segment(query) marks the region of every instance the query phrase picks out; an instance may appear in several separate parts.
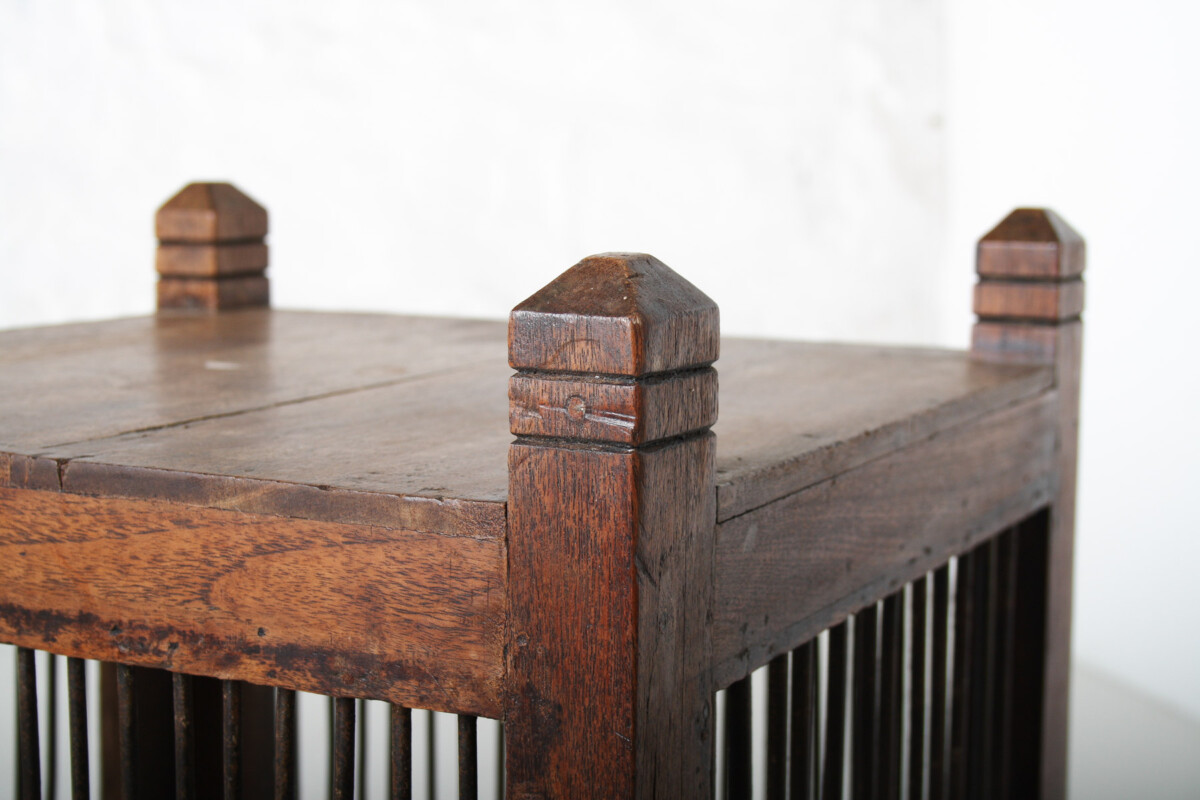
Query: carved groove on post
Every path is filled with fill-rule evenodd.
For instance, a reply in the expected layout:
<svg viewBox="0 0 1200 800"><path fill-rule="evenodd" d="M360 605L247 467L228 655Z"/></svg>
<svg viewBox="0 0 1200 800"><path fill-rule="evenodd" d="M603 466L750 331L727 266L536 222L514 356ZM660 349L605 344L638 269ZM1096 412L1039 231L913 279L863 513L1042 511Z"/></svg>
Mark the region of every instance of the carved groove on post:
<svg viewBox="0 0 1200 800"><path fill-rule="evenodd" d="M510 424L516 437L509 456L509 559L506 703L507 796L516 798L708 796L712 738L709 620L712 600L712 549L715 515L713 423L716 419L719 325L716 304L654 257L637 254L607 254L586 259L514 309L509 328L510 364L519 371L510 380Z"/></svg>
<svg viewBox="0 0 1200 800"><path fill-rule="evenodd" d="M157 289L159 310L197 310L214 311L269 305L269 283L264 273L268 265L268 248L264 241L268 228L268 215L264 208L230 183L191 183L161 206L156 215L156 233L159 241L155 265L160 278Z"/></svg>

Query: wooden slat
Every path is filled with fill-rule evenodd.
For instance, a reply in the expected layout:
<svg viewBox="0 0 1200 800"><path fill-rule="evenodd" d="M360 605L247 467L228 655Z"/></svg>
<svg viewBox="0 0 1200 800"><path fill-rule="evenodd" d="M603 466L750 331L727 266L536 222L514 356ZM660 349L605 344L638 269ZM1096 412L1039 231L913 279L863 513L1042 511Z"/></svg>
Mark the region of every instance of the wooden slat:
<svg viewBox="0 0 1200 800"><path fill-rule="evenodd" d="M828 642L828 688L825 733L825 752L821 778L821 797L827 800L841 800L843 794L845 759L845 746L848 676L848 623L844 621L830 628Z"/></svg>
<svg viewBox="0 0 1200 800"><path fill-rule="evenodd" d="M72 800L87 800L90 796L90 778L88 745L87 700L84 659L68 658L67 663L68 685L68 709L69 743L71 766L71 792Z"/></svg>
<svg viewBox="0 0 1200 800"><path fill-rule="evenodd" d="M930 678L930 715L929 800L943 800L947 795L948 779L947 738L950 651L949 646L950 619L949 604L950 568L947 563L934 571L932 585Z"/></svg>
<svg viewBox="0 0 1200 800"><path fill-rule="evenodd" d="M819 776L819 767L816 756L819 751L818 721L819 665L817 640L813 639L799 647L792 654L791 669L792 689L789 792L789 800L815 800L819 790L816 780Z"/></svg>
<svg viewBox="0 0 1200 800"><path fill-rule="evenodd" d="M784 800L787 785L788 769L788 721L790 713L789 698L789 655L784 653L771 660L768 668L767 681L766 766L766 795L769 800Z"/></svg>
<svg viewBox="0 0 1200 800"><path fill-rule="evenodd" d="M332 761L332 800L353 800L354 794L355 760L355 707L356 701L352 698L334 698L333 735L331 743Z"/></svg>
<svg viewBox="0 0 1200 800"><path fill-rule="evenodd" d="M35 651L27 648L17 648L17 719L19 791L22 800L40 800L42 790L41 773L40 741Z"/></svg>
<svg viewBox="0 0 1200 800"><path fill-rule="evenodd" d="M909 596L910 625L906 649L910 656L909 726L908 799L913 800L922 800L929 770L926 761L927 704L929 696L926 690L928 676L926 655L927 649L929 580L926 576L922 576L911 585Z"/></svg>
<svg viewBox="0 0 1200 800"><path fill-rule="evenodd" d="M194 734L195 730L194 709L193 676L175 672L172 677L173 685L175 770L175 800L190 800L195 797L196 783Z"/></svg>
<svg viewBox="0 0 1200 800"><path fill-rule="evenodd" d="M134 663L317 692L341 692L450 710L500 716L504 555L503 542L258 516L145 501L115 501L52 493L0 490L0 577L9 590L0 619L0 639L38 646L54 640L64 654ZM335 671L325 668L331 658L340 665Z"/></svg>
<svg viewBox="0 0 1200 800"><path fill-rule="evenodd" d="M752 723L751 679L747 677L731 685L726 691L726 710L725 714L726 726L724 735L725 749L725 772L726 776L725 797L730 799L750 796L753 782Z"/></svg>
<svg viewBox="0 0 1200 800"><path fill-rule="evenodd" d="M477 800L478 794L478 758L477 735L477 718L469 715L458 715L458 762L459 796L460 800Z"/></svg>
<svg viewBox="0 0 1200 800"><path fill-rule="evenodd" d="M969 786L970 797L980 800L990 800L995 783L992 760L993 746L995 675L995 654L996 600L994 590L996 583L995 537L978 546L971 556L974 562L973 591L972 649L971 662L973 671L969 703L971 707L968 762Z"/></svg>
<svg viewBox="0 0 1200 800"><path fill-rule="evenodd" d="M974 622L975 581L976 577L974 553L967 553L957 559L955 590L953 659L953 684L951 698L951 711L952 717L950 751L950 797L959 800L969 798L970 765L969 760L972 711L971 705L972 685L975 679L973 662L975 629Z"/></svg>
<svg viewBox="0 0 1200 800"><path fill-rule="evenodd" d="M903 744L905 730L902 693L904 661L903 654L903 590L883 599L880 632L879 727L878 751L878 796L884 800L900 800Z"/></svg>
<svg viewBox="0 0 1200 800"><path fill-rule="evenodd" d="M391 800L411 800L412 794L412 717L410 709L393 703L390 707L389 722L389 748L390 796Z"/></svg>
<svg viewBox="0 0 1200 800"><path fill-rule="evenodd" d="M296 760L297 738L296 713L296 694L293 690L278 689L275 694L274 767L274 800L296 800L298 786L298 773Z"/></svg>
<svg viewBox="0 0 1200 800"><path fill-rule="evenodd" d="M878 702L878 614L876 604L871 604L854 615L853 693L851 738L853 751L851 787L854 800L869 800L876 796L878 781L878 741L879 727Z"/></svg>
<svg viewBox="0 0 1200 800"><path fill-rule="evenodd" d="M715 680L724 686L766 662L772 653L796 646L857 608L886 594L889 587L912 580L963 547L1021 518L1047 500L1054 481L1051 470L1054 457L1053 393L921 443L718 526L715 559L716 605L713 638Z"/></svg>
<svg viewBox="0 0 1200 800"><path fill-rule="evenodd" d="M221 684L222 712L222 792L224 800L237 800L241 797L242 747L241 689L236 681L224 680Z"/></svg>
<svg viewBox="0 0 1200 800"><path fill-rule="evenodd" d="M995 780L995 797L1008 800L1012 765L1012 721L1016 599L1018 590L1017 580L1018 542L1015 529L1009 529L999 536L996 555L997 561L996 568L997 582L996 593L998 612L994 652L996 677L993 704L995 711L995 732L993 758Z"/></svg>

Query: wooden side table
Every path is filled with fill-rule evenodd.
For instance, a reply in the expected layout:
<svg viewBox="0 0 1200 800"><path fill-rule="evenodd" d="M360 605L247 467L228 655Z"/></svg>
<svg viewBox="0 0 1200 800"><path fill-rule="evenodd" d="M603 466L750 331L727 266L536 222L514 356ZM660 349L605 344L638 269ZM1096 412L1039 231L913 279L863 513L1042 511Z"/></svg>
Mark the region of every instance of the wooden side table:
<svg viewBox="0 0 1200 800"><path fill-rule="evenodd" d="M769 797L898 797L906 779L910 797L1063 797L1083 242L1050 211L1018 210L980 242L976 332L972 352L719 338L716 304L652 256L611 254L586 259L515 308L510 323L269 309L264 211L230 186L193 185L159 211L160 314L152 317L0 332L0 640L20 646L21 796L38 797L40 782L32 648L69 657L71 725L83 724L82 658L117 664L111 791L143 796L245 791L249 774L266 775L281 798L295 793L295 690L392 703L393 797L405 797L411 778L410 708L459 714L462 796L475 792L474 717L503 720L507 798L750 796L750 672L768 670L767 783ZM206 680L220 691L221 780L196 774L204 731L194 697ZM248 758L241 683L264 687L275 759ZM333 745L335 797L353 793L353 701L340 702ZM153 707L137 686L169 670L174 706ZM87 741L72 735L76 796L86 796ZM168 758L148 762L145 730L165 725Z"/></svg>

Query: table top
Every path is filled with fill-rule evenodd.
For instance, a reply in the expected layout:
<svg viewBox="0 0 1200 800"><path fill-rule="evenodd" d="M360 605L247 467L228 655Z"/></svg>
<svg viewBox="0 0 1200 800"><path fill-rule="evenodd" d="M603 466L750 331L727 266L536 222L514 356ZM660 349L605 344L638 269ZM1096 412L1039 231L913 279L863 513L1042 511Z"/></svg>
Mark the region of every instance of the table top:
<svg viewBox="0 0 1200 800"><path fill-rule="evenodd" d="M118 497L161 499L216 508L479 537L503 536L509 434L505 322L258 309L209 315L165 315L0 332L0 486ZM1051 387L1049 368L974 363L963 351L736 339L724 339L718 363L720 416L716 425L718 516L725 520Z"/></svg>

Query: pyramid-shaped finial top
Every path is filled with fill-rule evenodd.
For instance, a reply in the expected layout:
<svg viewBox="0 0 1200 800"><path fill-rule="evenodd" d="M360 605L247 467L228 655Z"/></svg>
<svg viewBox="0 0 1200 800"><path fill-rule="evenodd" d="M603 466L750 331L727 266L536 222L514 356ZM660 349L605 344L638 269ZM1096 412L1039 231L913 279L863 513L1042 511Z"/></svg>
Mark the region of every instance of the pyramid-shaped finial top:
<svg viewBox="0 0 1200 800"><path fill-rule="evenodd" d="M509 362L513 368L640 377L653 373L668 372L711 364L719 355L719 315L717 305L705 294L653 256L643 254L609 253L586 258L513 309L509 327Z"/></svg>
<svg viewBox="0 0 1200 800"><path fill-rule="evenodd" d="M1084 241L1081 236L1054 212L1048 209L1022 208L1015 210L980 240L977 253L977 272L982 277L1054 280L1077 278L1084 271L1086 251Z"/></svg>
<svg viewBox="0 0 1200 800"><path fill-rule="evenodd" d="M156 235L161 242L208 243L261 240L267 235L268 217L266 209L230 183L191 183L166 202L156 213Z"/></svg>

